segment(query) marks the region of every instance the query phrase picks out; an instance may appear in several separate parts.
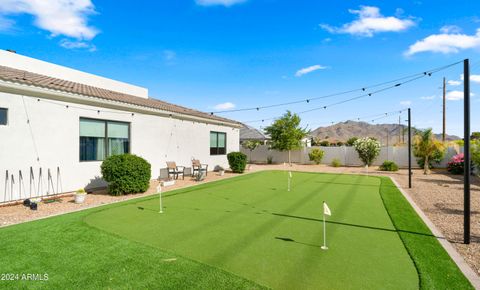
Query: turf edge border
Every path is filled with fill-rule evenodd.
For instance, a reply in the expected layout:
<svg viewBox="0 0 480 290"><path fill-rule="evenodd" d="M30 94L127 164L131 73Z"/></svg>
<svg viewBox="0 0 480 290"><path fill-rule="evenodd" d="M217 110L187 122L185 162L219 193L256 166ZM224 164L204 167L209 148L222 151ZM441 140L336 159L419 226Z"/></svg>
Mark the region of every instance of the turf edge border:
<svg viewBox="0 0 480 290"><path fill-rule="evenodd" d="M480 279L462 257L445 237L436 227L420 208L414 201L408 193L401 188L399 184L392 176L388 176L419 216L427 226L433 234L461 271L473 286L476 289L480 289Z"/></svg>

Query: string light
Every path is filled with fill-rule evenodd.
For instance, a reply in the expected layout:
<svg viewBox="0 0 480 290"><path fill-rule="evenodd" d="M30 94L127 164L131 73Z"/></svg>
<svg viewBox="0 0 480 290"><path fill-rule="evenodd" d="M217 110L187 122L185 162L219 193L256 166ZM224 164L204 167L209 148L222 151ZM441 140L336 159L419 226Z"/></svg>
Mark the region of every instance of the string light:
<svg viewBox="0 0 480 290"><path fill-rule="evenodd" d="M372 95L376 94L392 89L396 88L400 86L417 80L426 77L427 75L430 76L434 73L438 72L447 68L455 65L461 63L461 61L454 63L429 71L431 72L425 72L415 75L415 77L411 77L405 81L397 83L398 79L394 81L390 81L389 83L395 82L395 84L377 90L369 93L364 94L333 103L319 107L314 108L303 111L297 112L298 115L322 109L326 109L330 107L342 104L363 98L372 96ZM278 117L265 118L261 120L263 122L266 120L273 120L279 118ZM252 121L246 121L242 123L252 123L259 122L260 120L254 120ZM401 79L407 79L405 77Z"/></svg>
<svg viewBox="0 0 480 290"><path fill-rule="evenodd" d="M324 122L323 124L333 124L343 122L349 121L354 119L358 121L365 120L370 120L371 118L375 118L370 121L374 122L376 120L382 119L391 116L399 115L404 112L408 110L409 109L401 109L403 110L398 110L387 112L376 114L368 115L360 117L354 118L346 119L339 121ZM315 124L321 124L323 123L314 123L310 124L310 122L307 126Z"/></svg>
<svg viewBox="0 0 480 290"><path fill-rule="evenodd" d="M422 77L429 76L435 73L453 66L463 62L463 60L454 63L419 73L414 74L392 80L368 86L364 86L360 88L330 94L306 99L298 100L287 102L268 105L227 110L213 112L209 113L212 115L216 114L237 112L246 111L251 111L255 110L258 111L261 109L271 108L285 106L302 103L310 103L310 101L328 98L347 94L359 91L365 92L366 90L387 85L395 82L395 85L388 87L398 87L402 85L411 81L416 80ZM367 96L369 96L376 92L373 92ZM407 80L408 81L400 82L399 81Z"/></svg>

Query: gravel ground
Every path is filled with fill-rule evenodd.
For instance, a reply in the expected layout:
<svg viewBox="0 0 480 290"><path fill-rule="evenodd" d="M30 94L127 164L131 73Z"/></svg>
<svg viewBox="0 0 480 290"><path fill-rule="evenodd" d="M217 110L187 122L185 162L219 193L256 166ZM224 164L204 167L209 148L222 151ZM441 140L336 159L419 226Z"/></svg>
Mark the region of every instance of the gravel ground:
<svg viewBox="0 0 480 290"><path fill-rule="evenodd" d="M377 175L391 175L412 198L428 217L452 244L480 277L480 178L472 178L471 197L471 208L472 212L471 223L471 233L472 237L470 245L463 245L463 176L452 175L443 170L434 170L431 175L424 176L421 170L414 170L413 179L413 188L408 190L408 174L406 170L390 173L378 171L377 168L371 168L368 174ZM38 211L33 211L21 205L4 206L0 208L0 227L60 214L139 197L155 194L158 181L152 181L150 188L147 192L140 194L134 194L123 196L110 196L104 191L99 191L88 195L84 204L75 204L72 194L61 197L61 202L41 203ZM353 167L340 167L336 168L324 165L299 165L295 164L291 167L280 165L250 165L250 172L273 169L290 169L296 171L345 173L366 173L365 168ZM164 188L163 192L175 189L199 184L187 176L185 180L178 180L174 186ZM204 182L232 177L236 174L227 173L223 176L210 172Z"/></svg>
<svg viewBox="0 0 480 290"><path fill-rule="evenodd" d="M131 199L155 194L158 181L152 180L149 190L144 193L124 195L125 196L111 196L104 190L88 194L83 204L75 204L73 193L67 194L60 197L61 201L57 202L45 203L43 202L38 205L38 210L36 211L31 210L21 204L1 206L0 209L0 227L1 227L55 215L76 211L97 206ZM180 179L176 181L175 185L162 188L163 192L164 192L197 184L194 180L187 176L184 180ZM220 176L216 173L210 171L204 182L207 182L231 177L236 175L228 172L223 176Z"/></svg>

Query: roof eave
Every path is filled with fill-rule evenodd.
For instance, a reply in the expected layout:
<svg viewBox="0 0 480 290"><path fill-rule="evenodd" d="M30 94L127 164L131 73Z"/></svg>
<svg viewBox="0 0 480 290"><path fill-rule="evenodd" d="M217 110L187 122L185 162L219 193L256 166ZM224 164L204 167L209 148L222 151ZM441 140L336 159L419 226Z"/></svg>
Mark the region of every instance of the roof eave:
<svg viewBox="0 0 480 290"><path fill-rule="evenodd" d="M185 114L137 105L95 97L39 87L2 80L0 80L0 88L2 92L28 96L75 103L80 104L98 106L112 109L125 110L138 113L143 113L152 115L156 115L164 117L170 117L185 120L204 123L226 126L239 129L244 126L242 124L234 122L222 121Z"/></svg>

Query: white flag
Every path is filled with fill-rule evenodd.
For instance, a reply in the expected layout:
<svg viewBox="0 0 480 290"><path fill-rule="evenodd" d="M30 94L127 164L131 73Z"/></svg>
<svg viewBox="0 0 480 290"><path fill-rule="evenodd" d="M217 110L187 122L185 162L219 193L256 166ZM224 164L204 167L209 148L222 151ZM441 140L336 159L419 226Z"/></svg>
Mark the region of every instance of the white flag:
<svg viewBox="0 0 480 290"><path fill-rule="evenodd" d="M327 204L324 202L323 204L324 210L324 214L330 216L331 216L331 212Z"/></svg>
<svg viewBox="0 0 480 290"><path fill-rule="evenodd" d="M289 177L292 178L292 173L293 172L289 171Z"/></svg>

